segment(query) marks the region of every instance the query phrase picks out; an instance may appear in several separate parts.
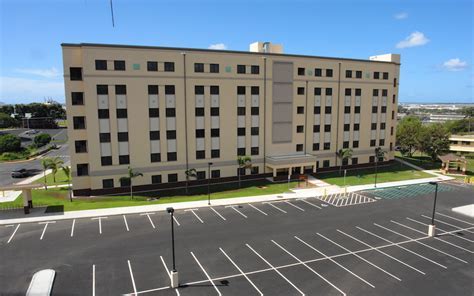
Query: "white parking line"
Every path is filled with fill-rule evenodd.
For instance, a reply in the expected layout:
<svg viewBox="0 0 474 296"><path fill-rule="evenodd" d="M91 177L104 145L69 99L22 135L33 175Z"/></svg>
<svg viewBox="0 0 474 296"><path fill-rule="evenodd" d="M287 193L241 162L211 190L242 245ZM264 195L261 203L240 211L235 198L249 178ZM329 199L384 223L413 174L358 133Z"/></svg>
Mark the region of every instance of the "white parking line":
<svg viewBox="0 0 474 296"><path fill-rule="evenodd" d="M249 218L248 217L237 209L238 206L236 205L229 205L231 206L226 206L226 208L231 208L235 211L241 215L245 218Z"/></svg>
<svg viewBox="0 0 474 296"><path fill-rule="evenodd" d="M175 215L173 215L173 218L177 225L180 226L180 224Z"/></svg>
<svg viewBox="0 0 474 296"><path fill-rule="evenodd" d="M41 235L40 240L42 240L46 231L47 228L50 223L57 223L54 221L49 221L45 222L40 222L37 224L43 224L45 225L43 231Z"/></svg>
<svg viewBox="0 0 474 296"><path fill-rule="evenodd" d="M191 211L198 220L202 223L204 223L204 221L194 212L199 209L189 209L187 210L183 210L186 211Z"/></svg>
<svg viewBox="0 0 474 296"><path fill-rule="evenodd" d="M222 216L219 212L212 207L209 208L216 213L219 217L225 221L226 219L226 218Z"/></svg>
<svg viewBox="0 0 474 296"><path fill-rule="evenodd" d="M160 256L160 258L167 273L170 278L171 276L170 272L162 256ZM180 293L178 289L176 287L175 289L176 294L177 292L177 296L180 296Z"/></svg>
<svg viewBox="0 0 474 296"><path fill-rule="evenodd" d="M133 274L132 268L130 262L130 260L127 260L130 274L133 288L134 291L134 295L137 295L137 290Z"/></svg>
<svg viewBox="0 0 474 296"><path fill-rule="evenodd" d="M374 225L381 228L391 232L399 235L419 244L436 251L450 257L467 264L468 262L457 257L447 253L443 251L438 249L419 241L418 239L413 239L413 238L402 234L388 228L380 225L376 223L374 223ZM426 237L424 238L428 238L430 237Z"/></svg>
<svg viewBox="0 0 474 296"><path fill-rule="evenodd" d="M358 226L356 226L356 228L380 239L384 241L392 244L410 253L428 261L441 267L447 269L447 267L439 263L424 256L405 247L395 243L389 240L371 232L362 228Z"/></svg>
<svg viewBox="0 0 474 296"><path fill-rule="evenodd" d="M21 224L18 224L16 228L15 229L7 242L7 244L10 243L14 236Z"/></svg>
<svg viewBox="0 0 474 296"><path fill-rule="evenodd" d="M452 219L457 221L462 222L469 225L474 226L474 224L460 219L446 215L439 212L435 212L439 215L441 215Z"/></svg>
<svg viewBox="0 0 474 296"><path fill-rule="evenodd" d="M269 205L280 211L284 213L288 213L286 211L276 206L272 203L268 202L264 202L264 203Z"/></svg>
<svg viewBox="0 0 474 296"><path fill-rule="evenodd" d="M307 204L319 209L323 209L317 205L310 202L305 199L299 199L297 200L302 201L306 203Z"/></svg>
<svg viewBox="0 0 474 296"><path fill-rule="evenodd" d="M124 216L123 214L123 218L127 232L129 231L129 228L125 214Z"/></svg>
<svg viewBox="0 0 474 296"><path fill-rule="evenodd" d="M399 281L403 281L400 278L387 271L380 267L376 265L370 261L364 258L357 254L360 251L355 252L351 251L343 246L331 240L323 235L318 233L319 236L322 237L335 245L346 251L347 253L352 255L356 257L374 267L390 276Z"/></svg>
<svg viewBox="0 0 474 296"><path fill-rule="evenodd" d="M144 215L146 215L147 216L149 221L151 224L154 230L156 228L150 216L150 214L156 214L154 213L141 213L143 214L139 214L143 216Z"/></svg>
<svg viewBox="0 0 474 296"><path fill-rule="evenodd" d="M102 219L106 219L109 217L99 217L95 218L91 218L91 220L98 220L99 222L99 234L102 234L102 225L101 221Z"/></svg>
<svg viewBox="0 0 474 296"><path fill-rule="evenodd" d="M96 291L95 284L95 265L93 265L92 268L92 296L95 296Z"/></svg>
<svg viewBox="0 0 474 296"><path fill-rule="evenodd" d="M347 268L328 256L322 252L318 250L314 247L308 243L299 238L300 237L295 236L295 238L313 250L341 268L348 272L352 275L371 287L374 288L375 288L375 286L369 282L353 272Z"/></svg>
<svg viewBox="0 0 474 296"><path fill-rule="evenodd" d="M299 288L290 281L277 269L263 257L257 252L248 244L245 245L250 249L267 264L273 270L278 274L294 288L302 295L305 295ZM304 266L308 267L307 265ZM315 272L314 269L313 271Z"/></svg>
<svg viewBox="0 0 474 296"><path fill-rule="evenodd" d="M437 236L439 237L447 235L460 239L473 243L474 241L474 240L473 240L457 235L453 233L448 233L448 230L440 228L441 227L436 226L436 229L442 232L441 233L441 234ZM429 226L429 224L407 217L406 219L407 219L418 224L425 226ZM442 222L438 220L435 221L443 223Z"/></svg>
<svg viewBox="0 0 474 296"><path fill-rule="evenodd" d="M301 211L306 211L304 209L295 205L288 201L284 201L285 203L290 205L300 210Z"/></svg>
<svg viewBox="0 0 474 296"><path fill-rule="evenodd" d="M199 261L196 257L193 252L190 252L193 257L201 269L208 279L209 281L220 296L222 295L221 293L213 281L208 274Z"/></svg>
<svg viewBox="0 0 474 296"><path fill-rule="evenodd" d="M426 273L404 262L390 255L385 252L375 248L372 246L344 232L337 229L337 231L345 235L350 238L351 238L368 247L394 260L419 273L425 275Z"/></svg>
<svg viewBox="0 0 474 296"><path fill-rule="evenodd" d="M240 268L226 253L222 248L219 248L220 250L235 267L247 280L256 290L261 296L263 296L263 294L258 288L248 277Z"/></svg>
<svg viewBox="0 0 474 296"><path fill-rule="evenodd" d="M75 221L75 219L73 219L71 230L70 236L73 237L74 233Z"/></svg>
<svg viewBox="0 0 474 296"><path fill-rule="evenodd" d="M436 218L436 222L441 222L439 223L445 224L452 227L457 228L457 229L462 228L462 227L449 223L444 220L440 220L439 218ZM433 218L424 215L420 215L423 217L431 220ZM465 230L465 231L470 233L474 233L474 231L469 230Z"/></svg>
<svg viewBox="0 0 474 296"><path fill-rule="evenodd" d="M249 203L248 204L248 205L258 211L264 215L268 216L269 215L255 206Z"/></svg>

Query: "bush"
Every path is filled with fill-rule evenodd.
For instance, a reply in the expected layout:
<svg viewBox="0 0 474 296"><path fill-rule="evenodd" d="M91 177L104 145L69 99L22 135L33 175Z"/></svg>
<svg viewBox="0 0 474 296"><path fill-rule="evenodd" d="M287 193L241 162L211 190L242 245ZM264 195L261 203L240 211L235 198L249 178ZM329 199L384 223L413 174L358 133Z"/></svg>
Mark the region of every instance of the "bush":
<svg viewBox="0 0 474 296"><path fill-rule="evenodd" d="M6 128L18 126L18 120L15 119L11 117L7 114L3 113L0 112L0 128Z"/></svg>
<svg viewBox="0 0 474 296"><path fill-rule="evenodd" d="M9 152L16 152L21 150L21 141L19 137L15 135L10 134L0 135L0 153Z"/></svg>
<svg viewBox="0 0 474 296"><path fill-rule="evenodd" d="M34 139L34 145L37 147L41 147L51 142L51 137L50 135L46 133L41 133L43 134L38 134Z"/></svg>

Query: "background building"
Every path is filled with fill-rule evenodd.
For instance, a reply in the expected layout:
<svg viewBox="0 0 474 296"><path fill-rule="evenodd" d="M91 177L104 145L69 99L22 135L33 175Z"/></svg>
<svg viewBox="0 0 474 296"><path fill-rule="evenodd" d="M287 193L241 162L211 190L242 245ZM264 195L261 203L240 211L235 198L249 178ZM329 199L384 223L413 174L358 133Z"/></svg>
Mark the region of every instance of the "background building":
<svg viewBox="0 0 474 296"><path fill-rule="evenodd" d="M128 165L143 173L145 177L136 179L137 191L179 186L185 179L185 169L196 168L199 180L207 178L208 163L212 161L211 174L214 182L234 179L237 175L237 155L248 155L252 157L253 168L241 171L247 178L264 177L286 178L287 175L328 170L339 165L335 152L342 148L353 148L354 157L343 165L356 166L374 162L374 149L379 146L388 151L388 159L393 159L392 148L395 142L395 136L400 56L393 54L376 56L363 60L282 54L282 46L265 42L252 44L250 52L138 46L90 44L62 44L63 53L69 136L74 192L80 195L112 193L121 191L120 177L125 176Z"/></svg>

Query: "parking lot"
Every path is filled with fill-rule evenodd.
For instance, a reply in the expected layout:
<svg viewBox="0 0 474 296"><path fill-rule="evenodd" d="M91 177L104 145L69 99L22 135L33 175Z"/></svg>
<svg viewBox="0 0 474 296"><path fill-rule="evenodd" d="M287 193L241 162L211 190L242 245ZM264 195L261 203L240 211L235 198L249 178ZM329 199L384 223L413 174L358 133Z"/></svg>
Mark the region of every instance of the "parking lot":
<svg viewBox="0 0 474 296"><path fill-rule="evenodd" d="M409 199L382 199L361 203L349 202L350 196L343 199L348 201L346 206L313 198L183 210L175 211L176 251L176 262L181 284L180 289L171 289L168 274L171 267L170 215L161 212L9 225L0 227L0 250L3 260L0 270L3 294L24 294L33 272L46 268L52 268L58 271L52 294L99 295L144 294L149 295L382 295L472 295L474 220L451 212L452 207L472 203L473 190L460 187L453 191L440 191L436 216L438 236L434 238L427 237L427 226L430 222L433 198L432 194L419 194Z"/></svg>

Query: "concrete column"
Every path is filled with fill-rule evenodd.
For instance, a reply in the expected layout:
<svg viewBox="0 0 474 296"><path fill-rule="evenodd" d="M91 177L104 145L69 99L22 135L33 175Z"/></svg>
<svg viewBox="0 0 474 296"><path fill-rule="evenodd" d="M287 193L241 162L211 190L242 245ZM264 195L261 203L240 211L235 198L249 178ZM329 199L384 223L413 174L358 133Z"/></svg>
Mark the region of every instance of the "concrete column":
<svg viewBox="0 0 474 296"><path fill-rule="evenodd" d="M301 166L300 169L300 174L304 174L305 173L304 170L304 166Z"/></svg>
<svg viewBox="0 0 474 296"><path fill-rule="evenodd" d="M273 168L273 177L277 177L277 169L275 168Z"/></svg>
<svg viewBox="0 0 474 296"><path fill-rule="evenodd" d="M313 165L313 173L316 173L316 165Z"/></svg>
<svg viewBox="0 0 474 296"><path fill-rule="evenodd" d="M176 270L172 270L171 272L170 270L170 274L171 286L173 288L177 288L179 285L178 272Z"/></svg>
<svg viewBox="0 0 474 296"><path fill-rule="evenodd" d="M288 172L288 176L291 176L292 171L292 167L289 167Z"/></svg>
<svg viewBox="0 0 474 296"><path fill-rule="evenodd" d="M28 190L22 190L23 198L24 212L25 214L29 214L30 211L29 202L28 198L27 193Z"/></svg>
<svg viewBox="0 0 474 296"><path fill-rule="evenodd" d="M429 225L428 234L429 237L434 237L435 235L435 225Z"/></svg>

